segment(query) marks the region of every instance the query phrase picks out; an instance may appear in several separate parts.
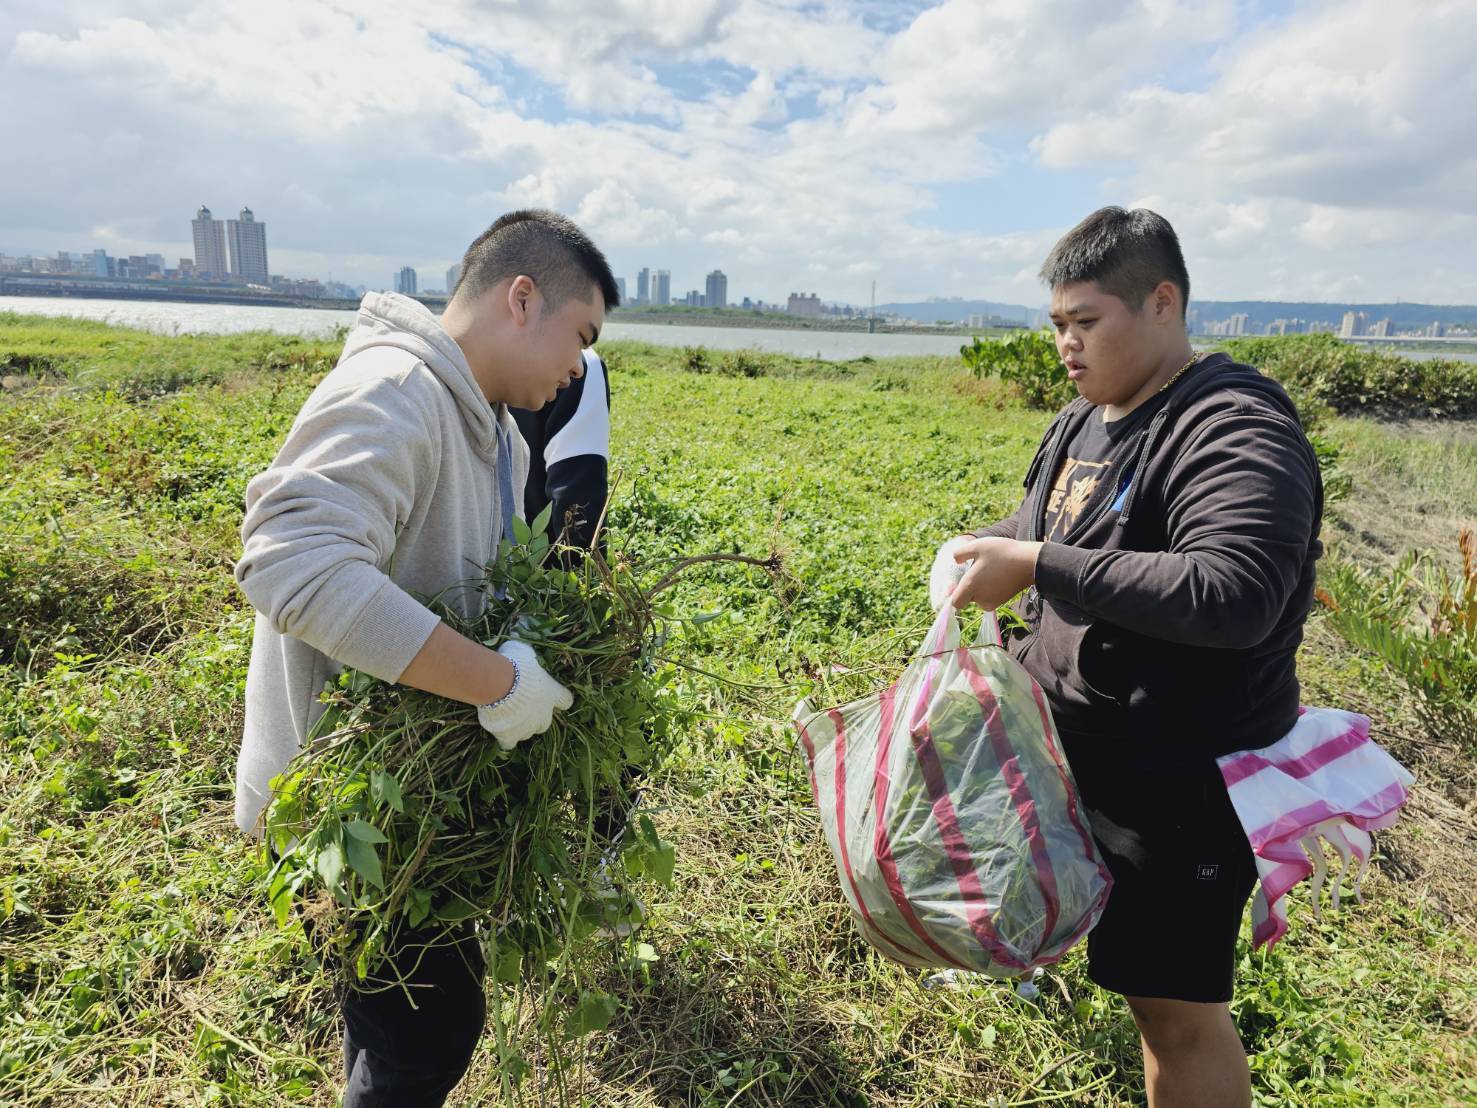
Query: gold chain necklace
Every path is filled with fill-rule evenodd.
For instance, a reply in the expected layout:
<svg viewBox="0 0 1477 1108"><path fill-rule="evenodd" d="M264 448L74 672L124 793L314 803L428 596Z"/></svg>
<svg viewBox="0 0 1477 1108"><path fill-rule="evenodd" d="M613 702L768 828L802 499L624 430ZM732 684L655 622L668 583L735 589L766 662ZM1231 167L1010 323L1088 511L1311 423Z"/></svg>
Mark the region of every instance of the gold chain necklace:
<svg viewBox="0 0 1477 1108"><path fill-rule="evenodd" d="M1165 391L1190 369L1198 363L1203 354L1196 352L1187 363L1172 375L1157 391L1161 393Z"/></svg>

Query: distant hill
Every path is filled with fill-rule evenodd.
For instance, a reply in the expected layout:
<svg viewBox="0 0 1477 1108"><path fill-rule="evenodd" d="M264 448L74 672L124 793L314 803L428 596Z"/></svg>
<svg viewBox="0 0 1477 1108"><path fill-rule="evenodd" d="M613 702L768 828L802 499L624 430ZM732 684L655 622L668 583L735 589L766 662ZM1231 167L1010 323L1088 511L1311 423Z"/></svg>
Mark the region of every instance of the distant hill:
<svg viewBox="0 0 1477 1108"><path fill-rule="evenodd" d="M876 309L879 314L894 314L921 322L936 323L942 321L962 322L970 315L994 316L1009 322L1015 322L1025 326L1032 317L1033 309L1022 305L980 300L950 299L931 299L923 302L878 304Z"/></svg>

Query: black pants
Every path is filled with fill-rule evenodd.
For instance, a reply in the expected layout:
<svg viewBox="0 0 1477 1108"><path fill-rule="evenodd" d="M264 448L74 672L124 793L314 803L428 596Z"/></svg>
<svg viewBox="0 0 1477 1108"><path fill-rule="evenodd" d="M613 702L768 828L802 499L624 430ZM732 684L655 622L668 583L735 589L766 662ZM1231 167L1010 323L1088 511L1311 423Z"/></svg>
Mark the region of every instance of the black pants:
<svg viewBox="0 0 1477 1108"><path fill-rule="evenodd" d="M1104 768L1079 759L1072 765L1095 839L1114 881L1106 908L1088 939L1088 976L1100 986L1123 995L1222 1004L1232 999L1238 935L1244 911L1257 877L1255 859L1216 764L1208 758L1195 765L1169 769L1141 769L1120 765Z"/></svg>
<svg viewBox="0 0 1477 1108"><path fill-rule="evenodd" d="M418 946L426 937L408 931L395 942L389 960L406 984L372 991L342 989L339 998L344 1027L344 1059L347 1081L343 1108L439 1108L467 1070L485 1024L484 961L476 934L468 926L455 941L434 947ZM387 967L377 976L394 977Z"/></svg>

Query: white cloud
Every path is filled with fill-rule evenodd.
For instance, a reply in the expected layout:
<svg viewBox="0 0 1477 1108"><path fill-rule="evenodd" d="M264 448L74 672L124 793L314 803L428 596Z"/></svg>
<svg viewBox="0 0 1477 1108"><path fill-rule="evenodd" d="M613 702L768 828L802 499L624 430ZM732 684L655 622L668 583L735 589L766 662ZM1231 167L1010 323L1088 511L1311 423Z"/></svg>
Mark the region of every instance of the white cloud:
<svg viewBox="0 0 1477 1108"><path fill-rule="evenodd" d="M1451 267L1432 267L1437 257L1455 260L1454 245L1470 239L1477 217L1477 69L1472 63L1477 36L1471 5L1425 0L1398 10L1373 0L1303 5L1287 19L1224 48L1205 89L1179 92L1148 83L1123 92L1101 111L1050 126L1033 144L1042 165L1053 168L1130 164L1131 187L1151 192L1180 232L1215 262L1210 289L1233 295L1267 295L1265 269L1274 268L1294 295L1344 296L1354 287L1381 298L1477 299L1477 276L1466 259Z"/></svg>
<svg viewBox="0 0 1477 1108"><path fill-rule="evenodd" d="M799 0L441 0L411 7L394 0L263 0L247 8L221 0L17 0L0 11L0 101L27 107L0 114L0 149L26 151L24 173L0 174L0 248L189 252L187 220L202 201L223 213L247 203L268 223L273 268L382 283L400 263L443 267L503 209L528 205L557 206L585 224L628 278L639 265L667 268L684 288L715 266L729 273L731 291L770 299L818 273L824 298L864 300L876 275L882 300L957 293L1038 303L1037 266L1056 235L1102 201L1142 202L1164 212L1182 233L1198 291L1228 296L1332 296L1357 286L1371 296L1477 300L1477 268L1461 247L1477 229L1474 28L1465 4L1420 0L1398 15L1372 0L1305 2L1272 27L1240 27L1236 0L1147 0L1110 6L1087 0L952 0L932 5ZM1012 234L971 231L972 212L945 194L959 184Z"/></svg>
<svg viewBox="0 0 1477 1108"><path fill-rule="evenodd" d="M1071 115L1100 102L1127 82L1166 69L1177 52L1198 46L1232 29L1233 6L1230 0L1143 0L1119 5L1088 0L950 0L925 12L890 43L880 67L882 82L857 99L854 126L903 133L1020 126Z"/></svg>
<svg viewBox="0 0 1477 1108"><path fill-rule="evenodd" d="M680 230L671 215L665 209L642 206L635 193L614 179L605 179L583 197L575 213L575 220L599 241L608 245L649 247L672 241Z"/></svg>

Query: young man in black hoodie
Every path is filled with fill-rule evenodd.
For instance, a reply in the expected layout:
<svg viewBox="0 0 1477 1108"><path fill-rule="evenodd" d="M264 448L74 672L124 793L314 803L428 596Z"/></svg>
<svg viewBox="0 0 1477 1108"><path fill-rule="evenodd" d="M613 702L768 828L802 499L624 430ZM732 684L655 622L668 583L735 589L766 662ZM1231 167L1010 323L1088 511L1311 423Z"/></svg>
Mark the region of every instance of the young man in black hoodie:
<svg viewBox="0 0 1477 1108"><path fill-rule="evenodd" d="M1184 322L1189 282L1177 236L1153 211L1102 208L1058 242L1043 267L1059 354L1080 394L1051 423L1026 478L1024 502L1011 517L945 544L939 559L968 567L952 594L952 603L998 607L1023 590L1025 629L1008 648L1043 687L1114 885L1106 910L1088 940L1089 977L1125 997L1141 1033L1149 1100L1155 1108L1250 1104L1249 1069L1229 1012L1237 932L1256 877L1253 858L1214 759L1222 754L1270 745L1292 729L1300 702L1294 659L1312 599L1323 496L1316 459L1283 388L1225 354L1194 355Z"/></svg>

